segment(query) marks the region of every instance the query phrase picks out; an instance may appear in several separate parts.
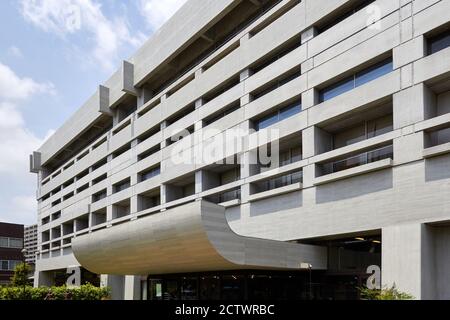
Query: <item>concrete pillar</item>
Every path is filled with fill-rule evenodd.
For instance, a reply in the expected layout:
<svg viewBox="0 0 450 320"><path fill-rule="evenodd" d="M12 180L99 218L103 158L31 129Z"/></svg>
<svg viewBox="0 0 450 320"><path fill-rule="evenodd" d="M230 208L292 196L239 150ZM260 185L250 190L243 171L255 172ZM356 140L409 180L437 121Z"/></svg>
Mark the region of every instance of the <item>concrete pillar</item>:
<svg viewBox="0 0 450 320"><path fill-rule="evenodd" d="M402 131L405 133L401 137L394 139L393 147L394 151L394 158L397 165L412 162L418 160L422 160L423 156L424 142L424 133L422 132L413 133L413 128L406 127Z"/></svg>
<svg viewBox="0 0 450 320"><path fill-rule="evenodd" d="M394 130L409 126L427 119L433 116L436 112L436 98L434 94L426 85L422 83L406 89L394 94L393 103L393 112Z"/></svg>
<svg viewBox="0 0 450 320"><path fill-rule="evenodd" d="M318 90L314 89L316 88L312 88L302 93L302 109L305 110L310 108L319 103L319 97Z"/></svg>
<svg viewBox="0 0 450 320"><path fill-rule="evenodd" d="M53 273L48 271L35 271L34 274L34 287L50 287L54 285L55 283L53 275Z"/></svg>
<svg viewBox="0 0 450 320"><path fill-rule="evenodd" d="M202 129L204 126L204 122L202 119L194 123L194 131L198 131ZM195 104L195 108L196 110L200 108L204 105L204 100L205 99L201 98L197 100L196 100Z"/></svg>
<svg viewBox="0 0 450 320"><path fill-rule="evenodd" d="M124 300L141 300L141 276L128 275L126 277L125 275L124 296Z"/></svg>
<svg viewBox="0 0 450 320"><path fill-rule="evenodd" d="M435 290L434 267L434 248L432 238L432 234L428 226L420 223L390 226L382 229L382 282L383 286L390 287L395 284L399 290L412 295L417 299L433 299Z"/></svg>
<svg viewBox="0 0 450 320"><path fill-rule="evenodd" d="M161 204L164 204L173 201L182 197L183 196L182 189L182 188L167 184L161 186Z"/></svg>
<svg viewBox="0 0 450 320"><path fill-rule="evenodd" d="M301 33L301 43L303 44L309 41L314 38L314 37L318 35L318 31L316 27L309 27L311 28L307 29Z"/></svg>
<svg viewBox="0 0 450 320"><path fill-rule="evenodd" d="M152 91L147 87L145 86L143 86L138 92L137 107L139 108L141 107L153 97Z"/></svg>
<svg viewBox="0 0 450 320"><path fill-rule="evenodd" d="M302 142L302 148L303 158L306 159L314 156L332 150L332 135L325 131L320 128L314 126L308 128L303 131L302 136L303 137Z"/></svg>
<svg viewBox="0 0 450 320"><path fill-rule="evenodd" d="M253 75L253 71L251 69L247 68L248 69L244 69L240 74L240 82L244 81Z"/></svg>
<svg viewBox="0 0 450 320"><path fill-rule="evenodd" d="M101 275L101 279L100 284L101 287L107 287L110 289L111 295L111 299L114 300L123 300L124 298L125 281L125 277L120 275Z"/></svg>
<svg viewBox="0 0 450 320"><path fill-rule="evenodd" d="M160 130L162 131L166 129L168 127L168 123L165 119L165 121L161 122L160 126ZM167 141L165 140L164 139L161 143L161 149L165 149L163 148L167 147Z"/></svg>
<svg viewBox="0 0 450 320"><path fill-rule="evenodd" d="M139 210L138 200L138 196L136 195L132 195L130 199L130 214L133 214L138 212Z"/></svg>

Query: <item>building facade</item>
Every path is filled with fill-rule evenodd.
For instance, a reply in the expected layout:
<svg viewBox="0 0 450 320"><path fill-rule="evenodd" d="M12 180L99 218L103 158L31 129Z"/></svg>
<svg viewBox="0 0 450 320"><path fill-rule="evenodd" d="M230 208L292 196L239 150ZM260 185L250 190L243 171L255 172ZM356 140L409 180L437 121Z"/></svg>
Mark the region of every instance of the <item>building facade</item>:
<svg viewBox="0 0 450 320"><path fill-rule="evenodd" d="M6 285L10 284L12 275L13 277L15 266L23 262L23 253L22 255L24 232L24 225L12 224L0 222L0 285Z"/></svg>
<svg viewBox="0 0 450 320"><path fill-rule="evenodd" d="M25 255L25 262L31 266L34 266L36 261L36 257L38 244L38 236L37 238L38 231L38 227L36 223L35 225L27 226L24 229L24 249L26 250Z"/></svg>
<svg viewBox="0 0 450 320"><path fill-rule="evenodd" d="M102 285L110 286L116 299L206 299L267 298L292 299L355 299L362 284L395 286L419 299L450 299L450 0L190 0L105 83L30 159L31 171L38 174L38 258L36 262L35 286L64 282L68 267L81 267L82 280L99 279Z"/></svg>

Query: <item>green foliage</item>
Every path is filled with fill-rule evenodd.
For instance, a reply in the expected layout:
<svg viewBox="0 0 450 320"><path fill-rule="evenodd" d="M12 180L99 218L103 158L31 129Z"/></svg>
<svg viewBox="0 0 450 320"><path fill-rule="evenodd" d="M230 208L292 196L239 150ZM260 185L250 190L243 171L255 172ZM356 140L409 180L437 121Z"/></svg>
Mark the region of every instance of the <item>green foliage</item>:
<svg viewBox="0 0 450 320"><path fill-rule="evenodd" d="M109 299L110 293L108 288L99 288L89 284L88 284L77 287L70 288L65 286L59 287L46 287L34 288L29 286L25 287L0 287L0 300L105 300Z"/></svg>
<svg viewBox="0 0 450 320"><path fill-rule="evenodd" d="M31 267L27 264L25 263L19 263L15 268L13 277L11 279L11 285L14 286L24 286L29 284L29 282L28 277L31 271Z"/></svg>
<svg viewBox="0 0 450 320"><path fill-rule="evenodd" d="M380 290L380 289L357 288L360 290L362 299L367 300L411 300L415 298L412 295L402 292L397 289L395 283L392 287L388 288L386 287Z"/></svg>

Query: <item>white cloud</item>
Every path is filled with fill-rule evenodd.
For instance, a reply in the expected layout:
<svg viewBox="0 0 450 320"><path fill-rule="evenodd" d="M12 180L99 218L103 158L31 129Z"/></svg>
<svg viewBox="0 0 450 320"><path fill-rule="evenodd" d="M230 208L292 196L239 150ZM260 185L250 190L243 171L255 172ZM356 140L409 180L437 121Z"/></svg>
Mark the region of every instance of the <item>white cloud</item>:
<svg viewBox="0 0 450 320"><path fill-rule="evenodd" d="M29 164L28 157L33 151L38 149L44 140L38 137L26 128L26 124L20 110L20 105L38 94L44 94L48 95L55 94L54 86L49 83L39 83L29 77L20 77L6 65L0 63L0 148L1 152L0 163L0 220L24 223L32 223L36 218L35 199L36 177L29 173Z"/></svg>
<svg viewBox="0 0 450 320"><path fill-rule="evenodd" d="M19 47L14 46L12 46L7 49L8 55L9 55L16 58L23 58L23 56L24 56L22 52Z"/></svg>
<svg viewBox="0 0 450 320"><path fill-rule="evenodd" d="M110 20L105 16L102 10L101 5L94 0L21 0L21 6L22 14L26 20L42 30L56 34L64 38L70 35L80 31L88 33L92 48L90 53L94 62L98 64L106 71L112 71L115 64L119 59L118 54L121 47L129 45L136 47L143 43L145 37L140 32L132 36L125 18L117 18Z"/></svg>
<svg viewBox="0 0 450 320"><path fill-rule="evenodd" d="M151 28L155 30L162 26L187 0L163 0L165 1L157 0L139 0L140 10L142 14Z"/></svg>
<svg viewBox="0 0 450 320"><path fill-rule="evenodd" d="M54 85L50 83L38 83L33 80L29 78L20 78L7 66L0 63L0 101L9 100L23 100L28 98L32 95L40 93L54 94L55 90Z"/></svg>

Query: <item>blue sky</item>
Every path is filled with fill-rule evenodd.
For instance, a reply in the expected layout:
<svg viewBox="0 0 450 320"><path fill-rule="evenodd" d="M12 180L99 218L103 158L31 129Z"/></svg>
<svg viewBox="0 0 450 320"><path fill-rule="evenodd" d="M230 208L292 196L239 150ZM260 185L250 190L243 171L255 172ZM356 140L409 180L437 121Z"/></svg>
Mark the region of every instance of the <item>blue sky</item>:
<svg viewBox="0 0 450 320"><path fill-rule="evenodd" d="M131 56L141 44L187 0L0 0L0 11L1 30L0 39L0 221L27 224L37 223L35 196L36 180L35 175L28 173L28 155L35 150L78 108L94 93L100 83L104 82L118 67L121 61Z"/></svg>

